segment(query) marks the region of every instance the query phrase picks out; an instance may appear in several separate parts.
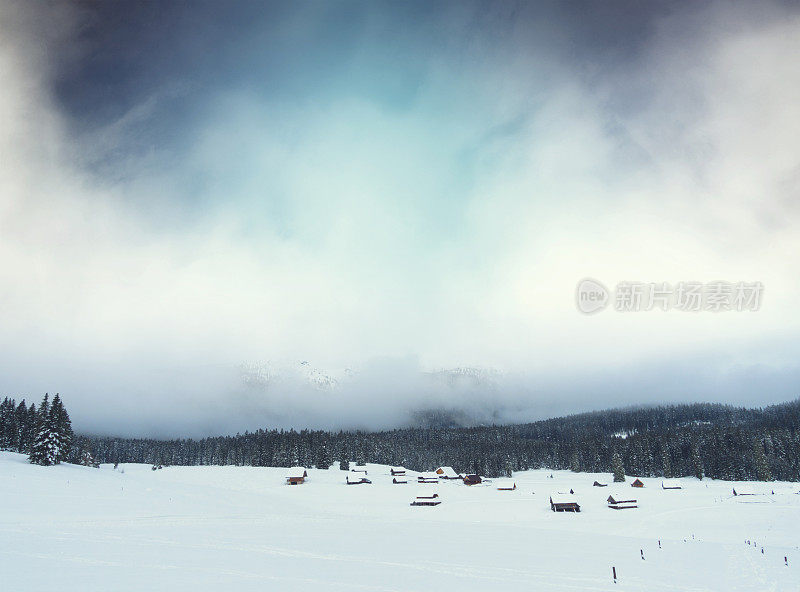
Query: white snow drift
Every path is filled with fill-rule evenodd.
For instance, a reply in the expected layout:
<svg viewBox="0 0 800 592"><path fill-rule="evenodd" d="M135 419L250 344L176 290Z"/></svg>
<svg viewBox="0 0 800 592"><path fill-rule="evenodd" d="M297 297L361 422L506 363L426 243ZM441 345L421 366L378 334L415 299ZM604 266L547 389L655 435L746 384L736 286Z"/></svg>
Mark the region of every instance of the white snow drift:
<svg viewBox="0 0 800 592"><path fill-rule="evenodd" d="M393 485L388 466L367 465L371 484L346 487L346 471L310 469L303 485L286 486L286 469L241 467L167 467L157 472L144 465L124 465L124 473L105 464L99 469L67 465L43 467L29 465L23 455L0 452L0 588L10 591L89 591L324 590L546 590L739 591L800 589L800 552L796 533L800 530L800 485L788 483L760 484L761 496L732 496L733 483L680 478L681 490L663 490L660 479L643 479L645 488L632 490L628 483L592 488L593 481L608 476L565 472L533 471L514 474L515 491L497 491L497 482L468 487L455 480L443 480L433 488L442 504L430 508L409 505L418 489L412 470L408 485ZM553 514L548 501L551 494L572 489L582 512ZM607 509L607 496L635 494L639 508L620 512ZM612 582L612 566L616 568L618 582Z"/></svg>

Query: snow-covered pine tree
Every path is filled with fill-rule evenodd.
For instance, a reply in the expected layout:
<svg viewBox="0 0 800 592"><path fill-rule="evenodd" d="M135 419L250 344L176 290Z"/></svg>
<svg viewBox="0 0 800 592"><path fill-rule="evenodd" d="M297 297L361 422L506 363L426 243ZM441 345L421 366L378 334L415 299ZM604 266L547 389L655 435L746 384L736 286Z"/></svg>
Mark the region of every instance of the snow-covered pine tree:
<svg viewBox="0 0 800 592"><path fill-rule="evenodd" d="M356 466L362 466L366 465L366 455L362 447L360 445L355 454Z"/></svg>
<svg viewBox="0 0 800 592"><path fill-rule="evenodd" d="M52 416L51 422L57 439L59 452L58 451L57 463L66 460L70 452L74 437L70 419L68 414L58 393L57 393L53 399L50 412Z"/></svg>
<svg viewBox="0 0 800 592"><path fill-rule="evenodd" d="M52 465L58 462L59 445L57 436L55 432L52 419L51 408L49 401L49 395L46 393L37 413L35 433L29 458L30 463L46 466Z"/></svg>
<svg viewBox="0 0 800 592"><path fill-rule="evenodd" d="M580 458L579 453L576 451L572 453L570 460L570 471L575 472L580 472L581 467L580 464Z"/></svg>
<svg viewBox="0 0 800 592"><path fill-rule="evenodd" d="M662 472L663 476L668 478L673 476L671 459L670 448L668 441L664 441L662 447Z"/></svg>
<svg viewBox="0 0 800 592"><path fill-rule="evenodd" d="M339 461L339 468L340 470L349 471L349 465L350 463L346 456L347 455L342 455Z"/></svg>
<svg viewBox="0 0 800 592"><path fill-rule="evenodd" d="M315 465L319 469L329 469L333 461L329 452L326 444L322 443L319 448L317 452L317 456Z"/></svg>
<svg viewBox="0 0 800 592"><path fill-rule="evenodd" d="M94 458L89 450L84 450L81 456L81 464L88 467L99 468L99 464Z"/></svg>
<svg viewBox="0 0 800 592"><path fill-rule="evenodd" d="M0 405L0 450L11 450L15 448L15 441L18 436L18 431L16 423L15 404L13 400L6 397Z"/></svg>
<svg viewBox="0 0 800 592"><path fill-rule="evenodd" d="M514 467L511 459L507 457L504 467L503 473L505 477L509 478L513 477L513 473Z"/></svg>
<svg viewBox="0 0 800 592"><path fill-rule="evenodd" d="M38 414L38 411L34 403L32 403L26 410L27 416L25 422L25 429L24 433L25 439L25 444L24 448L21 447L20 453L30 453L35 438Z"/></svg>
<svg viewBox="0 0 800 592"><path fill-rule="evenodd" d="M772 481L772 475L764 449L764 446L762 442L759 438L755 438L753 442L754 458L755 462L756 476L759 481Z"/></svg>
<svg viewBox="0 0 800 592"><path fill-rule="evenodd" d="M699 446L697 443L693 443L691 450L691 457L692 471L695 477L702 480L704 473L704 469L702 461L700 454Z"/></svg>
<svg viewBox="0 0 800 592"><path fill-rule="evenodd" d="M273 466L278 467L287 467L291 466L289 453L284 445L276 450L273 457Z"/></svg>
<svg viewBox="0 0 800 592"><path fill-rule="evenodd" d="M612 466L613 478L614 482L625 482L625 474L624 469L620 455L615 451L612 457Z"/></svg>

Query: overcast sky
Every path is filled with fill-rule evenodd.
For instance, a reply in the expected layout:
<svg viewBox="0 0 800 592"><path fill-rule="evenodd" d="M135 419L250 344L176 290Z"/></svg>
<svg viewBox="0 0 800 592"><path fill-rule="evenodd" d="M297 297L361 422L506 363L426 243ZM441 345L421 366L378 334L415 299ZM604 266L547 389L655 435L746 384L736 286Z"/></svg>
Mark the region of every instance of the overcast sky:
<svg viewBox="0 0 800 592"><path fill-rule="evenodd" d="M800 8L796 3L492 2L286 2L46 3L0 2L0 395L39 400L45 391L62 393L78 430L118 434L203 435L266 427L390 427L420 408L463 408L507 421L623 404L714 400L759 406L800 396ZM758 312L577 312L575 284L587 276L604 282L760 281L765 287ZM465 367L481 369L481 380L443 380L430 372ZM306 384L308 368L338 380L334 389Z"/></svg>

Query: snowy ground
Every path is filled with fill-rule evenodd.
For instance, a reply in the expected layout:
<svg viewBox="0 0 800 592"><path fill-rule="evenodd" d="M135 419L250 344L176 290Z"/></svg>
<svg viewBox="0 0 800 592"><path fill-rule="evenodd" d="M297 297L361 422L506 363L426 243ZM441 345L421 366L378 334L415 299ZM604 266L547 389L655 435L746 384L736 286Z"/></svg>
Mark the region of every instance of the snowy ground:
<svg viewBox="0 0 800 592"><path fill-rule="evenodd" d="M533 471L516 474L517 491L498 491L491 485L468 487L456 481L429 486L393 485L386 466L367 465L372 485L344 486L344 472L311 470L306 485L284 486L284 469L237 467L169 467L155 472L145 465L124 465L124 474L105 464L100 470L69 465L46 468L28 465L24 456L2 452L0 456L0 589L5 591L246 590L489 590L691 590L800 590L800 501L800 484L780 483L760 484L765 496L733 498L729 482L681 479L684 490L661 491L659 479L644 479L646 489L633 489L626 484L593 489L592 482L609 476L563 472ZM549 493L574 488L583 510L578 514L553 514L549 509ZM412 507L408 505L422 487L436 488L443 503L437 507ZM604 500L614 492L640 500L638 510L612 511ZM617 569L618 583L611 581L612 565Z"/></svg>

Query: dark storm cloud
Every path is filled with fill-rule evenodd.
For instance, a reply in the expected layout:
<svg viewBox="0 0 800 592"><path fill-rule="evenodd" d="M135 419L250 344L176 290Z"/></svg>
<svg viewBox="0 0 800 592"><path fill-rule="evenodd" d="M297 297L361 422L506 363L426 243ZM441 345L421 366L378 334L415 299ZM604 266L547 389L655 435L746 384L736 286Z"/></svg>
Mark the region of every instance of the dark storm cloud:
<svg viewBox="0 0 800 592"><path fill-rule="evenodd" d="M0 163L0 350L5 393L39 397L45 390L62 392L80 429L115 433L204 434L263 426L384 427L401 424L421 409L445 409L481 421L509 421L607 405L677 400L716 400L761 403L793 397L797 380L796 237L800 84L797 65L800 13L795 4L590 2L493 3L341 3L185 2L36 4L0 4ZM578 315L572 301L576 281L589 275L603 281L761 280L769 297L757 314ZM256 380L240 369L261 367Z"/></svg>

